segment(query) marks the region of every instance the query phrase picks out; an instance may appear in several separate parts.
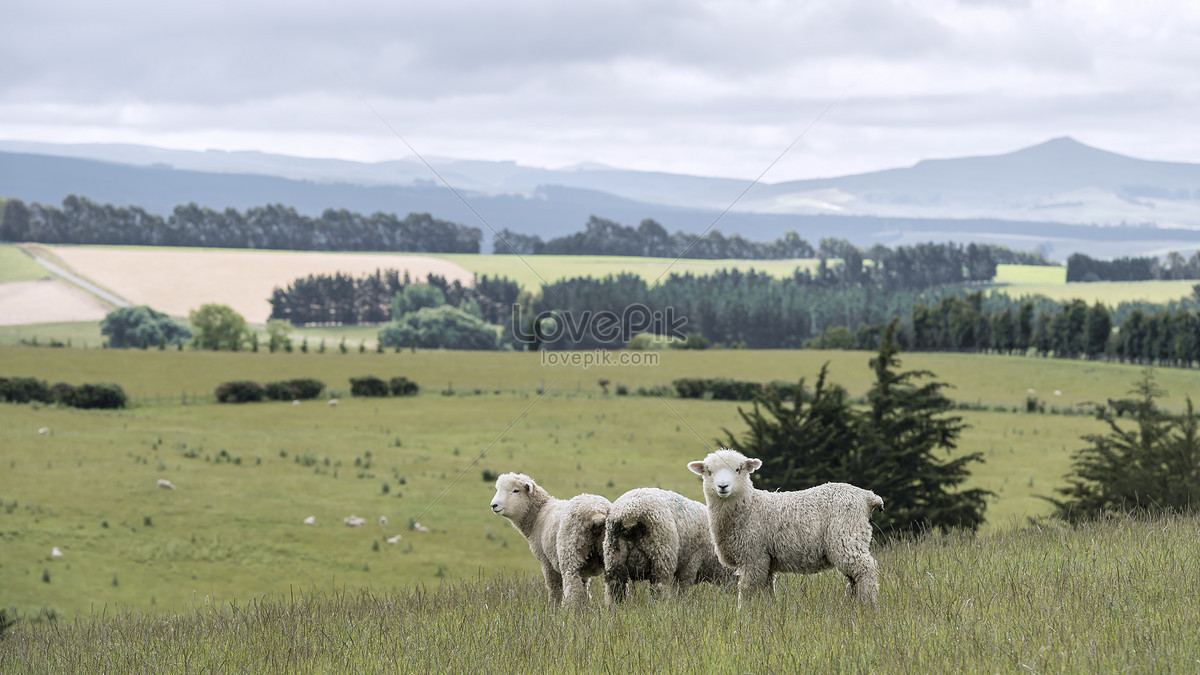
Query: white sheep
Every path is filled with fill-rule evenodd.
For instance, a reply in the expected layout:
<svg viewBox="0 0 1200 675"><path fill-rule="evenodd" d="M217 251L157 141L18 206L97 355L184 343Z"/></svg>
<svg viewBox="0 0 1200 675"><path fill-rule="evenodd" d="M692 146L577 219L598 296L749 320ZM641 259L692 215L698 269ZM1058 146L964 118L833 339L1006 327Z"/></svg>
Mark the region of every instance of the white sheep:
<svg viewBox="0 0 1200 675"><path fill-rule="evenodd" d="M51 430L47 427L43 427L38 429L37 433L40 435L47 435L50 431Z"/></svg>
<svg viewBox="0 0 1200 675"><path fill-rule="evenodd" d="M365 524L365 519L352 514L353 515L344 518L344 525L351 527L359 527Z"/></svg>
<svg viewBox="0 0 1200 675"><path fill-rule="evenodd" d="M166 479L157 479L157 488L162 489L175 490L176 486L170 481Z"/></svg>
<svg viewBox="0 0 1200 675"><path fill-rule="evenodd" d="M591 494L581 494L569 500L556 499L525 474L507 473L496 479L497 491L490 504L493 512L509 519L517 530L527 539L531 551L540 564L551 601L574 605L582 604L588 599L587 580L604 572L603 557L603 543L605 523L611 504L605 497Z"/></svg>
<svg viewBox="0 0 1200 675"><path fill-rule="evenodd" d="M707 506L674 492L655 488L638 488L627 492L614 501L608 515L603 550L605 569L605 601L610 605L625 599L630 581L648 580L663 596L685 592L693 585L700 582L727 583L734 579L733 570L722 565L718 559L711 540Z"/></svg>
<svg viewBox="0 0 1200 675"><path fill-rule="evenodd" d="M52 558L60 558L64 557L64 553L62 551L59 547L55 546L52 550L51 554Z"/></svg>
<svg viewBox="0 0 1200 675"><path fill-rule="evenodd" d="M295 407L299 407L300 405L300 401L297 399L292 401L292 406Z"/></svg>
<svg viewBox="0 0 1200 675"><path fill-rule="evenodd" d="M327 406L331 407L335 407L339 405L339 400L335 398L331 399L327 402Z"/></svg>
<svg viewBox="0 0 1200 675"><path fill-rule="evenodd" d="M310 515L302 521L304 525L315 526L316 522L315 516Z"/></svg>
<svg viewBox="0 0 1200 675"><path fill-rule="evenodd" d="M388 519L385 515L381 515L379 519L379 524L381 527L385 527L388 523Z"/></svg>
<svg viewBox="0 0 1200 675"><path fill-rule="evenodd" d="M687 468L703 477L703 489L708 507L712 539L721 563L736 568L739 579L739 608L751 592L773 596L775 574L792 572L810 574L834 567L849 579L851 594L869 604L874 604L878 592L877 563L869 552L872 534L870 518L874 508L882 508L883 500L872 492L846 483L828 483L801 491L771 492L755 489L749 475L762 466L761 460L748 458L734 450L722 449L708 455L704 460L689 463Z"/></svg>
<svg viewBox="0 0 1200 675"><path fill-rule="evenodd" d="M430 533L431 529L427 527L418 522L414 522L412 528L415 532L422 533Z"/></svg>

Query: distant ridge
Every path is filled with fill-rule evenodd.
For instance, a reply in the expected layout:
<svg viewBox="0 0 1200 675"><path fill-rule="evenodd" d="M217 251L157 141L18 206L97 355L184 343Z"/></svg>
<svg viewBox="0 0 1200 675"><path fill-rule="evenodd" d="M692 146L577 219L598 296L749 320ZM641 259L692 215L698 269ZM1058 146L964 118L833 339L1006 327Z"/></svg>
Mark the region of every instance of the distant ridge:
<svg viewBox="0 0 1200 675"><path fill-rule="evenodd" d="M999 155L923 160L909 167L839 177L756 185L714 228L755 240L773 240L790 229L814 243L827 236L844 237L861 246L934 240L987 241L1020 249L1039 248L1054 258L1078 251L1099 257L1197 248L1193 230L1200 230L1200 164L1142 160L1091 147L1067 136ZM58 205L66 194L79 194L100 202L137 205L165 215L178 204L193 202L219 209L282 203L314 216L328 208L391 213L428 212L438 217L484 228L486 251L490 251L490 231L420 163L410 160L370 163L291 157L253 152L192 152L128 145L62 145L0 140L0 195ZM493 228L552 237L579 231L591 215L635 225L647 217L658 221L670 231L704 232L746 186L746 180L634 171L589 164L562 170L539 169L506 162L435 159L437 170L466 197Z"/></svg>

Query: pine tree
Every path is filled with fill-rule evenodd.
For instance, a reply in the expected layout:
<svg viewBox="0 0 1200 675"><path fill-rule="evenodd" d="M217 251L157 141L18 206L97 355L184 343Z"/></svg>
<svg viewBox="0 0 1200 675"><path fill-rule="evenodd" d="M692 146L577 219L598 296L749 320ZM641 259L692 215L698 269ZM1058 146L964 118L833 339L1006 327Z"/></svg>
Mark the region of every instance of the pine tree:
<svg viewBox="0 0 1200 675"><path fill-rule="evenodd" d="M1161 409L1155 402L1167 393L1155 384L1152 371L1148 367L1131 392L1136 398L1113 401L1098 411L1098 418L1109 426L1109 434L1089 434L1082 437L1090 445L1074 453L1073 473L1068 476L1069 487L1057 489L1064 499L1046 498L1056 505L1056 516L1072 521L1092 519L1109 512L1181 510L1188 511L1200 510L1200 420L1189 397L1184 415L1173 415ZM1135 428L1124 429L1116 421L1129 412Z"/></svg>
<svg viewBox="0 0 1200 675"><path fill-rule="evenodd" d="M878 355L869 361L877 379L868 396L870 410L855 412L844 389L827 383L827 368L823 366L812 394L798 393L789 406L774 388L768 388L756 401L751 412L739 411L749 429L740 438L726 430L727 446L765 463L755 475L755 484L764 489L800 490L826 482L845 482L876 491L885 501L885 510L873 518L885 536L932 526L944 530L959 527L975 530L983 520L987 497L993 493L980 489L960 490L973 462L983 462L981 452L944 459L937 455L939 450L952 451L964 426L961 416L949 414L954 404L941 391L949 385L935 381L917 385L913 381L933 374L925 371L898 372L897 320L885 329Z"/></svg>
<svg viewBox="0 0 1200 675"><path fill-rule="evenodd" d="M871 489L884 498L886 506L885 517L878 521L883 530L914 531L927 526L947 530L960 527L975 530L983 522L987 497L994 493L978 488L963 490L959 487L970 475L969 464L985 461L979 452L944 459L938 455L955 449L958 437L965 426L961 416L950 414L954 403L941 392L948 384L935 381L920 383L915 381L934 375L928 371L900 371L899 349L895 339L899 320L893 320L886 329L877 356L869 361L877 379L868 393L869 411L864 415L860 438L864 470L861 486Z"/></svg>

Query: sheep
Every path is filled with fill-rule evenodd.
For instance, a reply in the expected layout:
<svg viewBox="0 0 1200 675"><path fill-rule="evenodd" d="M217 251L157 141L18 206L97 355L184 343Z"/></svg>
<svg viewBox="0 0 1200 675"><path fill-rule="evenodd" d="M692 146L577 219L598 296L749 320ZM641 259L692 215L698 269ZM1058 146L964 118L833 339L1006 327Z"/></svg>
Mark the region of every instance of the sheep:
<svg viewBox="0 0 1200 675"><path fill-rule="evenodd" d="M304 525L315 526L316 522L315 516L310 515L302 521Z"/></svg>
<svg viewBox="0 0 1200 675"><path fill-rule="evenodd" d="M64 553L62 551L59 547L55 546L52 550L51 554L52 558L60 558L64 557Z"/></svg>
<svg viewBox="0 0 1200 675"><path fill-rule="evenodd" d="M294 407L298 407L300 406L300 402L297 398L292 401L292 406Z"/></svg>
<svg viewBox="0 0 1200 675"><path fill-rule="evenodd" d="M514 527L527 539L532 553L541 566L551 602L576 606L588 601L588 578L604 573L603 540L606 520L611 504L605 497L591 494L581 494L569 500L556 499L527 475L507 472L496 480L496 493L491 502L491 508L494 513L509 519Z"/></svg>
<svg viewBox="0 0 1200 675"><path fill-rule="evenodd" d="M50 430L48 427L43 427L38 429L37 433L40 435L45 435L49 434Z"/></svg>
<svg viewBox="0 0 1200 675"><path fill-rule="evenodd" d="M331 407L335 407L339 405L339 400L335 398L331 399L327 402L327 406Z"/></svg>
<svg viewBox="0 0 1200 675"><path fill-rule="evenodd" d="M175 490L176 486L170 481L166 479L157 479L157 488L162 489Z"/></svg>
<svg viewBox="0 0 1200 675"><path fill-rule="evenodd" d="M755 489L749 475L762 466L761 460L748 458L735 450L722 449L708 455L704 460L690 462L687 468L703 477L703 489L709 512L711 536L722 564L738 569L739 609L750 594L757 592L773 598L775 574L792 572L810 574L834 567L848 578L852 595L867 604L875 604L878 590L877 563L870 553L872 531L870 517L875 507L883 508L883 500L872 492L846 483L828 483L801 491L771 492Z"/></svg>
<svg viewBox="0 0 1200 675"><path fill-rule="evenodd" d="M366 520L362 518L355 515L350 515L352 516L345 517L343 522L346 526L353 527L359 527L365 524Z"/></svg>
<svg viewBox="0 0 1200 675"><path fill-rule="evenodd" d="M414 522L412 528L415 532L422 533L430 533L430 529L418 522Z"/></svg>
<svg viewBox="0 0 1200 675"><path fill-rule="evenodd" d="M385 515L381 515L379 519L379 524L381 527L385 527L388 523L388 519Z"/></svg>
<svg viewBox="0 0 1200 675"><path fill-rule="evenodd" d="M733 570L722 565L717 557L710 537L708 513L705 505L673 492L656 488L638 488L627 492L614 501L608 515L603 550L605 569L605 602L610 605L625 599L630 581L647 580L664 596L685 592L694 584L699 582L728 583L734 578Z"/></svg>

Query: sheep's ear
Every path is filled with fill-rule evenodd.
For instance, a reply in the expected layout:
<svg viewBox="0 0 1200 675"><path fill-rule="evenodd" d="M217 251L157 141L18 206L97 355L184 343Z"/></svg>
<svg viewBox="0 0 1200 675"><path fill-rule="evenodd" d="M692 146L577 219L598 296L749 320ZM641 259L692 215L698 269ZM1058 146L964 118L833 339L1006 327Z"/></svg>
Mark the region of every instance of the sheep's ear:
<svg viewBox="0 0 1200 675"><path fill-rule="evenodd" d="M745 467L748 473L752 473L759 469L762 465L762 460L755 458L746 460Z"/></svg>
<svg viewBox="0 0 1200 675"><path fill-rule="evenodd" d="M687 465L689 470L696 474L700 475L704 474L704 461L693 461Z"/></svg>
<svg viewBox="0 0 1200 675"><path fill-rule="evenodd" d="M531 482L525 482L523 487L526 493L532 493L533 483Z"/></svg>

